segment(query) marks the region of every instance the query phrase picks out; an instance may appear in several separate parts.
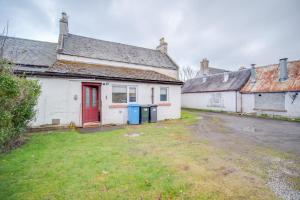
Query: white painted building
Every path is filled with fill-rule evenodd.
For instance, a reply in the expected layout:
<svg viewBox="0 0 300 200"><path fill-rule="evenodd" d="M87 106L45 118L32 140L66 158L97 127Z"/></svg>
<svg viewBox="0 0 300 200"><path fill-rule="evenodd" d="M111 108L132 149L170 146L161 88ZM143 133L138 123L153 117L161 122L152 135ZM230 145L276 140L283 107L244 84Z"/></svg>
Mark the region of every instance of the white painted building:
<svg viewBox="0 0 300 200"><path fill-rule="evenodd" d="M300 61L287 62L287 59L280 59L280 63L278 64L271 65L259 67L252 69L253 71L252 76L241 90L242 96L242 111L246 113L265 114L273 116L283 116L295 118L300 118L300 98L299 94L300 90Z"/></svg>
<svg viewBox="0 0 300 200"><path fill-rule="evenodd" d="M162 37L158 49L149 49L80 36L69 33L67 15L63 13L60 23L60 31L58 43L52 43L7 37L3 55L17 65L13 71L17 74L25 74L29 78L38 80L42 88L42 92L39 98L37 108L37 115L30 125L34 126L49 125L68 125L72 123L79 127L91 124L95 125L118 124L126 124L128 120L128 104L134 103L143 104L158 104L158 120L173 119L180 118L181 106L181 83L178 79L178 66L167 53L167 44ZM13 51L17 56L10 55Z"/></svg>
<svg viewBox="0 0 300 200"><path fill-rule="evenodd" d="M287 62L287 59L280 59L280 63L272 65L264 66L255 68L254 64L251 69L244 69L233 72L227 72L209 75L205 74L200 77L186 81L182 89L182 107L187 108L202 109L219 111L240 112L250 114L255 114L259 115L264 114L271 116L283 116L293 118L300 118L300 100L299 96L300 88L300 61ZM202 74L206 70L201 70Z"/></svg>
<svg viewBox="0 0 300 200"><path fill-rule="evenodd" d="M241 87L245 84L248 79L250 75L250 70L240 70L235 72L226 72L202 76L186 81L182 89L182 107L187 108L201 109L210 110L222 111L235 112L241 112L241 95L239 91Z"/></svg>

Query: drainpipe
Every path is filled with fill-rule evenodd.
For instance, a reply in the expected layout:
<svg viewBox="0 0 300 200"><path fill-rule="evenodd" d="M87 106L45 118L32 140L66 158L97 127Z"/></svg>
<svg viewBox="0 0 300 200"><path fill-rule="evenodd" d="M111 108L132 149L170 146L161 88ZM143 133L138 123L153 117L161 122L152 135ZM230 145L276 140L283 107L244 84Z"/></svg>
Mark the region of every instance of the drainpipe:
<svg viewBox="0 0 300 200"><path fill-rule="evenodd" d="M236 114L237 112L237 90L236 93L236 103L235 101L236 105Z"/></svg>
<svg viewBox="0 0 300 200"><path fill-rule="evenodd" d="M243 113L243 101L242 100L243 94L241 92L241 106L240 104L241 108L240 111L241 109L241 113Z"/></svg>

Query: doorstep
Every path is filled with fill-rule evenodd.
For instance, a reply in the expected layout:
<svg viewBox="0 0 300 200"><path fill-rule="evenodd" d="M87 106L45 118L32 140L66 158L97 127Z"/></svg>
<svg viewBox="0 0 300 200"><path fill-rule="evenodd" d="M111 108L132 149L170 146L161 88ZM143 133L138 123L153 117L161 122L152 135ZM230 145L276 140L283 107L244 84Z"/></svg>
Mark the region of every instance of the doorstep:
<svg viewBox="0 0 300 200"><path fill-rule="evenodd" d="M101 122L88 122L83 124L83 128L99 128L101 124L99 123Z"/></svg>

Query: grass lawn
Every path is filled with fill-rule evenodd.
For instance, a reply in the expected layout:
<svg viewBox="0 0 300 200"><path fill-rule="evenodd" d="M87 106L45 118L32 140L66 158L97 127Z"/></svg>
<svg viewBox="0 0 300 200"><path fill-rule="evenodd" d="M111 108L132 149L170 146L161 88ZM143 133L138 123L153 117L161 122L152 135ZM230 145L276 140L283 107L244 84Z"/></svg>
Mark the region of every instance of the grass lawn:
<svg viewBox="0 0 300 200"><path fill-rule="evenodd" d="M271 199L275 198L272 193L265 185L265 180L261 177L254 175L243 166L226 159L226 152L217 149L210 145L208 141L200 140L193 131L193 126L198 120L196 114L192 111L183 111L182 119L137 126L127 126L123 129L106 132L90 134L81 134L74 131L43 133L33 135L26 145L7 154L0 155L0 199L6 200L13 199L152 199ZM129 133L141 133L139 137L125 137Z"/></svg>

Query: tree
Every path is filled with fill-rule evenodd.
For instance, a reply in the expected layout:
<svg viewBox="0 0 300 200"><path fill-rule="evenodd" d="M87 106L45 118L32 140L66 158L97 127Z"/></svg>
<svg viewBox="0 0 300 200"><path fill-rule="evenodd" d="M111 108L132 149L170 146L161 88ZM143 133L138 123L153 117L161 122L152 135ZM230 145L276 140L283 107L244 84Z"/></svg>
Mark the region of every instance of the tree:
<svg viewBox="0 0 300 200"><path fill-rule="evenodd" d="M179 76L180 80L184 82L189 79L195 78L197 74L196 70L195 70L189 66L186 66L182 67L179 71Z"/></svg>
<svg viewBox="0 0 300 200"><path fill-rule="evenodd" d="M15 146L16 142L24 132L27 127L28 123L32 120L35 115L35 106L37 102L41 89L39 84L36 80L32 80L26 79L25 75L21 76L17 76L13 73L13 69L14 65L8 60L4 58L5 44L7 38L8 28L8 24L3 32L2 37L0 34L0 151L5 151L10 149Z"/></svg>

